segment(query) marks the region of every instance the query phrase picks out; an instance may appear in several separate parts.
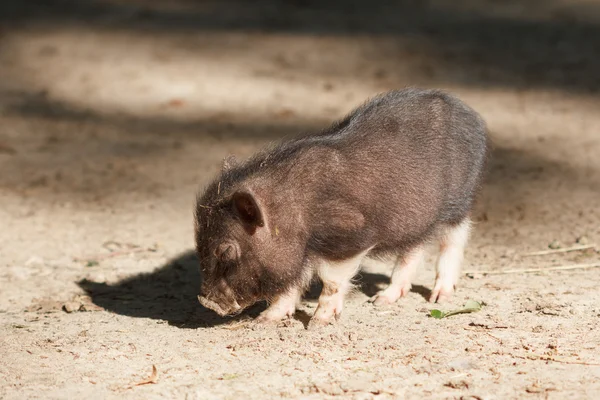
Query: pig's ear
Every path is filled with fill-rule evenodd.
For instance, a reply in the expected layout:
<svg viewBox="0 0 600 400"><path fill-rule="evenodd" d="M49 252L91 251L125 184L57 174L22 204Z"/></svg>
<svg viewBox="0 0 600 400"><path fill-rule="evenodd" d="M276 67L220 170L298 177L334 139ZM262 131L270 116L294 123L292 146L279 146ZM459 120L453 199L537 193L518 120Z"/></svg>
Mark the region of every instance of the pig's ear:
<svg viewBox="0 0 600 400"><path fill-rule="evenodd" d="M231 155L229 155L229 156L223 159L222 166L222 172L226 172L230 170L238 164L238 162L235 156Z"/></svg>
<svg viewBox="0 0 600 400"><path fill-rule="evenodd" d="M233 210L240 219L252 235L256 229L256 228L265 226L262 212L254 196L248 192L238 191L233 196L232 200Z"/></svg>

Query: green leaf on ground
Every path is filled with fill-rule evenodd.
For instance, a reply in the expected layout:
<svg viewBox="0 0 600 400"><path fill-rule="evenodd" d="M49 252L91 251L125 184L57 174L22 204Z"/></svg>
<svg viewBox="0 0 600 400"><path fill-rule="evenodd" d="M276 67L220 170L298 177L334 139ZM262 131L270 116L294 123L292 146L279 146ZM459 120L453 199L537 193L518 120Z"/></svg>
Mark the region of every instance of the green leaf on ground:
<svg viewBox="0 0 600 400"><path fill-rule="evenodd" d="M441 311L436 309L430 310L430 316L437 319L442 319L454 315L466 313L471 313L480 311L483 304L473 300L468 300L463 307L463 308L446 312Z"/></svg>

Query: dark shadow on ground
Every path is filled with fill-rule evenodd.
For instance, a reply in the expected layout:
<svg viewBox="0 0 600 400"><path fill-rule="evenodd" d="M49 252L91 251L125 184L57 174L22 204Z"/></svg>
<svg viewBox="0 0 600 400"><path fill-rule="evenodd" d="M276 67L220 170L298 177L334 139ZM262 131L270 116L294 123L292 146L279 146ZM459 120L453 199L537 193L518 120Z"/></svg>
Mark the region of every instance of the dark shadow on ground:
<svg viewBox="0 0 600 400"><path fill-rule="evenodd" d="M152 273L146 273L122 280L114 285L83 280L77 283L91 298L93 303L110 312L130 317L163 320L176 327L189 329L213 327L249 317L254 318L267 307L263 302L251 307L238 316L223 318L200 305L197 300L201 281L197 259L194 252L190 251L180 255ZM373 296L381 286L389 283L389 276L370 273L362 271L356 279L357 287L368 296ZM309 301L317 301L321 288L321 283L315 282L303 298ZM295 318L307 323L310 316L302 310ZM412 290L425 296L428 290L417 285Z"/></svg>
<svg viewBox="0 0 600 400"><path fill-rule="evenodd" d="M178 46L196 56L248 51L225 38L220 39L215 33L250 32L290 35L346 37L376 37L382 40L364 51L364 59L385 69L383 73L394 83L395 70L409 66L415 78L419 76L435 84L451 83L467 85L531 88L556 88L596 94L600 88L600 28L597 23L600 7L597 3L557 4L536 0L513 1L517 7L524 5L521 15L505 11L511 7L490 0L487 6L462 4L451 1L380 0L328 1L305 0L221 1L196 1L52 0L5 0L0 2L0 20L6 30L35 27L70 27L153 36L179 35ZM357 73L344 69L344 59L326 63L304 61L306 72L315 75ZM528 16L528 10L542 9L544 17ZM193 39L196 33L211 33L208 40Z"/></svg>
<svg viewBox="0 0 600 400"><path fill-rule="evenodd" d="M153 136L159 139L168 136L169 140L179 139L194 140L201 140L205 138L246 140L252 142L263 140L276 140L314 130L324 125L324 121L303 121L299 125L297 119L287 118L260 119L252 116L236 114L234 109L231 113L223 113L218 117L211 115L190 119L180 120L163 116L153 117L114 113L103 113L90 108L85 108L50 98L46 92L4 91L1 96L2 110L4 115L36 119L52 123L73 124L84 124L94 127L95 131L111 130L123 135L122 139L140 137L140 135ZM101 136L99 139L110 140Z"/></svg>
<svg viewBox="0 0 600 400"><path fill-rule="evenodd" d="M165 165L157 172L178 175L180 182L185 175L200 185L209 177L206 169L219 166L223 157L248 148L256 150L270 142L322 129L327 123L317 120L305 121L296 116L274 117L249 115L233 112L217 116L201 114L191 119L182 120L158 116L142 117L125 114L103 112L66 103L51 98L44 92L14 91L0 94L0 105L2 116L10 121L14 116L17 126L24 122L27 126L18 137L0 138L0 156L3 148L8 149L10 156L1 159L3 172L0 176L0 189L42 196L50 200L71 201L75 195L81 205L109 199L112 195L127 192L155 196L170 183L147 173L150 169L156 171L158 165ZM189 147L197 149L190 154Z"/></svg>
<svg viewBox="0 0 600 400"><path fill-rule="evenodd" d="M232 122L226 118L220 121L211 118L185 122L158 118L138 118L131 116L101 114L92 110L80 109L54 101L41 94L14 93L4 110L5 115L25 116L30 120L40 118L46 130L56 123L64 136L50 144L43 162L19 153L11 155L12 162L5 165L5 174L0 175L0 189L33 188L35 195L50 199L62 196L70 200L77 194L83 202L89 196L101 195L107 198L114 193L127 192L138 192L152 196L165 190L159 184L150 180L136 168L128 168L120 175L121 171L112 171L107 168L113 162L134 161L141 171L156 164L166 163L175 174L177 167L172 160L190 160L179 165L189 169L191 155L182 151L183 146L198 145L199 153L193 155L193 160L201 160L216 148L223 147L223 156L227 156L226 145L244 142L256 147L256 143L280 139L305 132L316 131L326 126L330 121L310 121L299 119L291 121L261 120L240 116ZM520 148L495 145L482 201L478 210L478 219L493 225L518 218L521 226L544 227L552 219L551 215L540 215L540 200L550 193L552 201L566 203L580 195L587 197L600 191L600 172L590 168L580 170L553 160L544 151L550 146L570 146L566 138L564 145L557 137L549 143L532 135L521 141ZM110 135L101 134L82 141L69 138L82 123L98 132L111 131ZM43 186L36 183L40 176L33 175L23 178L22 170L36 170L46 178ZM97 167L92 173L83 174L89 164ZM212 140L215 144L204 153L202 148ZM492 137L504 137L501 132L493 132ZM556 188L569 189L556 192ZM215 166L221 161L215 158Z"/></svg>
<svg viewBox="0 0 600 400"><path fill-rule="evenodd" d="M362 270L357 277L356 282L363 293L370 298L374 296L380 290L385 288L390 282L390 277L387 275L376 273L370 273ZM413 284L411 288L411 292L419 294L426 300L428 300L431 294L431 289L425 287L425 286ZM391 274L391 271L387 272Z"/></svg>
<svg viewBox="0 0 600 400"><path fill-rule="evenodd" d="M408 78L429 85L449 83L486 87L492 85L511 89L541 87L585 92L600 88L600 26L583 18L600 13L600 6L593 4L564 6L545 19L508 17L494 11L494 2L490 1L490 7L477 7L451 1L363 0L321 2L312 0L206 1L46 0L0 0L0 20L3 30L67 28L71 26L159 37L173 34L173 46L188 51L190 57L208 57L229 52L244 55L256 50L226 36L227 32L267 32L271 34L314 36L327 35L334 40L356 36L358 60L365 63L365 71L381 73L384 88L401 87ZM11 160L3 165L4 174L0 175L0 189L14 189L38 196L107 198L117 192L147 192L152 195L162 190L163 181L150 179L153 165L174 165L172 173L195 164L175 164L173 160L186 160L181 149L190 144L201 144L195 161L210 156L218 145L223 149L234 140L256 144L322 128L333 121L313 121L301 116L279 118L266 115L241 115L234 110L220 118L206 114L185 121L164 117L144 117L100 111L62 102L43 92L0 92L2 116L20 118L30 123L17 137L23 142L24 151L8 142ZM490 209L523 207L536 201L541 192L530 189L533 182L550 190L556 185L569 186L573 194L595 190L600 186L596 177L556 163L544 154L543 146L535 144L525 149L497 147L487 188L489 193L485 207ZM270 74L290 68L312 79L357 72L356 68L345 70L346 59L323 52L314 57L309 54L311 50L299 50L299 54L285 54L285 44L275 46ZM48 131L59 132L48 139L52 144L35 154L26 147ZM111 163L137 161L121 175L108 169ZM524 0L528 7L550 8L552 2ZM357 43L366 35L375 40L367 46ZM207 139L218 141L217 146L203 148ZM360 72L347 78L359 81L366 78ZM251 46L261 47L264 43L259 40ZM9 142L19 142L16 135Z"/></svg>
<svg viewBox="0 0 600 400"><path fill-rule="evenodd" d="M265 308L265 304L258 304L245 311L241 316L222 318L212 311L201 306L197 299L200 286L200 277L197 259L194 253L190 251L182 254L154 272L142 274L125 279L114 285L83 280L78 283L81 288L85 290L95 304L110 312L122 315L139 318L148 318L168 321L170 325L185 328L211 327L231 322L242 317L248 316L255 317Z"/></svg>

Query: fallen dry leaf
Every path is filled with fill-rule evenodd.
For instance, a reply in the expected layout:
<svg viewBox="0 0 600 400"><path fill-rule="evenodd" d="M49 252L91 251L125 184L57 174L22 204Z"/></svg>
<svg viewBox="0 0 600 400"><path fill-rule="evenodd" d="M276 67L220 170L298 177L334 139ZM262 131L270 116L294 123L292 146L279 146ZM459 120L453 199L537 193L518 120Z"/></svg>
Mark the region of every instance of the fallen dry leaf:
<svg viewBox="0 0 600 400"><path fill-rule="evenodd" d="M181 99L172 99L166 104L170 107L180 107L184 105L185 105L185 101Z"/></svg>
<svg viewBox="0 0 600 400"><path fill-rule="evenodd" d="M126 389L130 389L134 387L149 384L156 384L158 381L158 374L157 369L155 365L153 365L152 368L152 372L149 378L143 380L133 384L129 385Z"/></svg>

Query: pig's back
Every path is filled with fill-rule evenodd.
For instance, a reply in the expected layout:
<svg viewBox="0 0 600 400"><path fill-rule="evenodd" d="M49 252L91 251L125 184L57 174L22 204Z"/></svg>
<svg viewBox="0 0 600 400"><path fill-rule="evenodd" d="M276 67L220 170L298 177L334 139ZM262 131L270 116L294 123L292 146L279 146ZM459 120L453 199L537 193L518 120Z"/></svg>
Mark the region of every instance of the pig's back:
<svg viewBox="0 0 600 400"><path fill-rule="evenodd" d="M347 157L355 172L355 178L362 177L369 186L377 186L391 194L397 192L395 197L404 198L403 205L410 199L416 202L430 202L441 208L443 219L451 221L453 210L460 214L465 212L480 183L487 155L488 142L485 123L477 113L456 98L440 91L430 90L407 89L388 93L364 105L351 116L347 127L331 135L338 138L337 148Z"/></svg>
<svg viewBox="0 0 600 400"><path fill-rule="evenodd" d="M319 173L322 178L319 187L318 202L330 197L333 202L336 197L346 204L348 209L358 209L364 218L364 240L379 243L385 242L392 248L419 241L440 224L455 224L463 220L471 210L476 193L481 182L487 154L488 143L485 124L478 114L459 100L441 91L408 89L388 93L365 104L330 130L314 137L315 143L335 150L324 157ZM328 217L325 215L314 215L315 219Z"/></svg>

